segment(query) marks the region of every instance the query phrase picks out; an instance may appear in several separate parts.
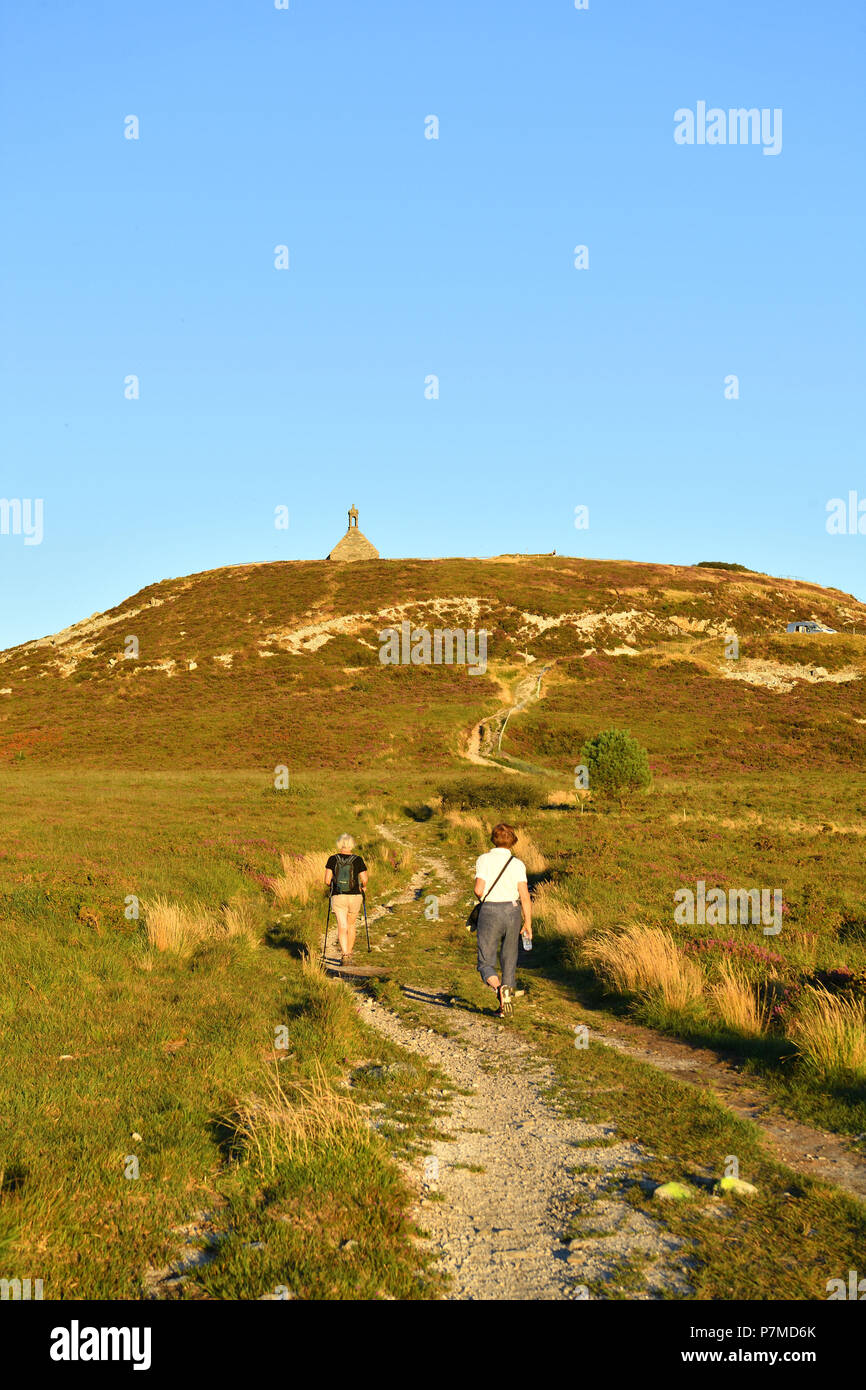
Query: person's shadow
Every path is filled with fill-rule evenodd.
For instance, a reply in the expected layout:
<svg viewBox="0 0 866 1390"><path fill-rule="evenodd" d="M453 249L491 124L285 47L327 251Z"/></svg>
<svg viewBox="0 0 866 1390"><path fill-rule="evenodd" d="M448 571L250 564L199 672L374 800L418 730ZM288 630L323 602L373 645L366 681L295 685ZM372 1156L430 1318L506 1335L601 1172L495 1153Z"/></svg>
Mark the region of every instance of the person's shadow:
<svg viewBox="0 0 866 1390"><path fill-rule="evenodd" d="M413 1001L444 1008L456 1008L466 1012L498 1015L496 1007L492 1010L484 1009L460 996L440 991L433 992L410 986L402 985L401 989L404 995Z"/></svg>

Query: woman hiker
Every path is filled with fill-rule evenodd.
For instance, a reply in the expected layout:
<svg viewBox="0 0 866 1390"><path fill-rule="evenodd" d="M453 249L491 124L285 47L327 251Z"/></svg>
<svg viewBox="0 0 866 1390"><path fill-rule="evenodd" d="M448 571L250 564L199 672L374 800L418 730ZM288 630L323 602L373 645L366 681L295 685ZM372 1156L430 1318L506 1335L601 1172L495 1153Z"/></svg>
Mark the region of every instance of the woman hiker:
<svg viewBox="0 0 866 1390"><path fill-rule="evenodd" d="M521 921L523 934L528 941L532 936L532 910L525 864L512 853L518 837L512 826L501 822L493 828L491 838L494 848L479 857L476 863L474 891L477 898L482 900L477 924L477 968L484 983L496 992L499 1005L499 1017L512 1014Z"/></svg>
<svg viewBox="0 0 866 1390"><path fill-rule="evenodd" d="M362 857L354 852L356 843L350 835L344 834L337 839L337 853L330 856L326 862L325 886L329 888L331 896L330 901L337 921L339 941L343 964L351 960L355 942L357 922L368 880L368 868Z"/></svg>

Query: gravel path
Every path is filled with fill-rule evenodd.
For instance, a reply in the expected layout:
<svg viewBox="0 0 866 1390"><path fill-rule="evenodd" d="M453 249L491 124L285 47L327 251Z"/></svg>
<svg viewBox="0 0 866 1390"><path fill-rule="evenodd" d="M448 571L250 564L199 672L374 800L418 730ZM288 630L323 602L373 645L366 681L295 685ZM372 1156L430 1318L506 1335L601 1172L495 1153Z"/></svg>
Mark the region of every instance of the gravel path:
<svg viewBox="0 0 866 1390"><path fill-rule="evenodd" d="M451 1278L447 1298L458 1300L586 1299L597 1281L614 1283L631 1256L640 1258L642 1283L630 1296L641 1298L688 1292L688 1285L675 1260L680 1243L616 1195L622 1175L638 1177L645 1154L634 1144L616 1141L613 1128L566 1117L543 1092L555 1079L554 1070L505 1027L450 1008L449 1023L458 1035L446 1038L425 1028L410 1029L390 1011L367 1000L358 1005L365 1020L390 1040L436 1064L459 1091L440 1126L454 1140L434 1143L425 1162L422 1192L415 1215L441 1271ZM581 1198L581 1235L567 1245L562 1238L565 1225ZM572 1172L576 1168L592 1165L593 1172Z"/></svg>
<svg viewBox="0 0 866 1390"><path fill-rule="evenodd" d="M445 1074L455 1091L437 1127L450 1138L433 1143L424 1162L416 1218L439 1269L449 1277L448 1298L456 1300L584 1299L604 1295L604 1285L617 1286L624 1268L640 1269L638 1287L629 1287L629 1297L648 1298L689 1293L680 1242L621 1198L622 1179L639 1180L646 1153L630 1142L617 1141L615 1128L565 1116L547 1092L557 1079L554 1068L502 1022L456 1008L448 996L406 986L414 1002L432 1011L447 1008L450 1037L426 1027L410 1027L391 1011L360 995L357 1006L364 1019L393 1043L426 1058ZM438 899L443 906L459 895L448 863L431 853L416 850L419 865L402 895L376 909L375 917L391 914L398 905L417 899L431 879L451 885ZM566 1243L562 1236L579 1207L578 1237ZM387 826L379 827L385 838L404 844Z"/></svg>

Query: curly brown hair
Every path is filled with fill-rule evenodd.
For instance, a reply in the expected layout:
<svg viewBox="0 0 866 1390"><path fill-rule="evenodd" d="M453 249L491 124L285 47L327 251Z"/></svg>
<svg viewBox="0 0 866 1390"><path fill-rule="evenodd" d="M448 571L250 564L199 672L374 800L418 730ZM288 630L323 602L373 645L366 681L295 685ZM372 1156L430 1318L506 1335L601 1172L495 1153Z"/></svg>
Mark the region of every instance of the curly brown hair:
<svg viewBox="0 0 866 1390"><path fill-rule="evenodd" d="M516 832L513 827L506 823L499 823L493 829L491 835L491 841L495 847L499 847L512 848L517 842L518 837Z"/></svg>

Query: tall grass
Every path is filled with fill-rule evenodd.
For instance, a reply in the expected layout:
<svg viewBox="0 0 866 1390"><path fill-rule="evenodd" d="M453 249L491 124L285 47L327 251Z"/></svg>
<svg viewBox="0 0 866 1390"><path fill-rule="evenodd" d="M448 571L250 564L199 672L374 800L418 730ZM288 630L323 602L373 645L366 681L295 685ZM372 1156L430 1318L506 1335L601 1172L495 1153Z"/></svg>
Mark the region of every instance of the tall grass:
<svg viewBox="0 0 866 1390"><path fill-rule="evenodd" d="M492 827L479 815L455 810L445 811L445 818L448 823L463 832L463 840L468 846L481 852L489 843L490 831Z"/></svg>
<svg viewBox="0 0 866 1390"><path fill-rule="evenodd" d="M581 941L591 929L593 921L592 913L581 910L565 900L549 884L542 884L536 889L533 900L533 918L540 921L543 935L557 936L574 942Z"/></svg>
<svg viewBox="0 0 866 1390"><path fill-rule="evenodd" d="M703 978L697 965L682 954L671 935L660 928L635 925L618 932L609 931L588 939L583 948L584 957L616 993L634 994L647 998L660 995L667 1007L685 1010L700 999L703 991Z"/></svg>
<svg viewBox="0 0 866 1390"><path fill-rule="evenodd" d="M309 1079L293 1078L284 1082L276 1063L273 1071L267 1074L261 1093L251 1093L237 1100L221 1119L229 1138L228 1149L236 1160L250 1163L262 1177L272 1176L281 1160L300 1156L307 1159L312 1146L328 1145L333 1151L346 1152L368 1136L362 1110L351 1097L333 1088L320 1064L316 1063L314 1075Z"/></svg>
<svg viewBox="0 0 866 1390"><path fill-rule="evenodd" d="M550 792L543 804L546 808L555 809L561 809L574 807L578 802L578 795L576 790L571 789L569 790L555 790Z"/></svg>
<svg viewBox="0 0 866 1390"><path fill-rule="evenodd" d="M535 874L544 872L548 867L548 863L539 847L526 832L518 831L518 840L514 848L515 855L523 861L528 873Z"/></svg>
<svg viewBox="0 0 866 1390"><path fill-rule="evenodd" d="M159 897L144 906L146 939L152 950L184 956L190 955L200 943L243 936L251 945L257 945L259 937L251 905L243 902L223 906L218 912L198 902L181 904Z"/></svg>
<svg viewBox="0 0 866 1390"><path fill-rule="evenodd" d="M230 937L241 937L245 939L251 944L257 944L260 938L258 929L255 923L253 909L250 903L242 901L224 906L222 912L225 934Z"/></svg>
<svg viewBox="0 0 866 1390"><path fill-rule="evenodd" d="M760 998L756 987L741 970L727 961L719 965L718 977L710 986L709 993L713 1008L726 1027L735 1032L748 1036L758 1036L766 1033L769 1023L771 1010L768 1002Z"/></svg>
<svg viewBox="0 0 866 1390"><path fill-rule="evenodd" d="M302 904L307 902L315 888L323 888L326 862L329 856L322 852L312 852L297 856L292 856L284 853L280 855L282 873L269 879L269 885L279 903L291 902Z"/></svg>
<svg viewBox="0 0 866 1390"><path fill-rule="evenodd" d="M392 841L380 840L375 846L369 857L372 862L377 861L387 869L398 871L405 871L411 868L414 858L414 853L411 846Z"/></svg>
<svg viewBox="0 0 866 1390"><path fill-rule="evenodd" d="M805 1002L787 1031L808 1068L824 1080L844 1084L863 1084L866 1080L866 1000L834 995L821 987L807 986Z"/></svg>

